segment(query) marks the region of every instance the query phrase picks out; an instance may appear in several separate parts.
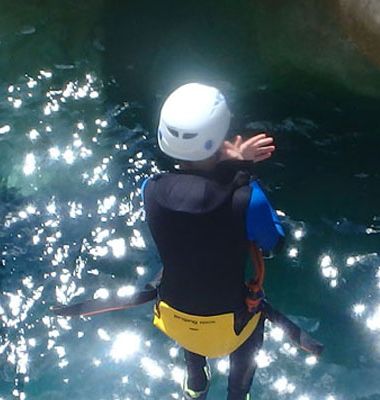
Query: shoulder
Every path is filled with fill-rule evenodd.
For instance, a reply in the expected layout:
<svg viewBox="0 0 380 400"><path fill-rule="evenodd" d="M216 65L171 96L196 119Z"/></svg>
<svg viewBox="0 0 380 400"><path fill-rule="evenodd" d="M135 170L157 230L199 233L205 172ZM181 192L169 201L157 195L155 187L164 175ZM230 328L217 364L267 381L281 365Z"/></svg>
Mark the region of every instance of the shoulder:
<svg viewBox="0 0 380 400"><path fill-rule="evenodd" d="M151 179L144 185L144 195L145 203L151 201L157 202L160 206L170 210L196 214L211 212L219 207L231 198L232 191L230 185L222 184L214 180L209 177L190 173L167 173Z"/></svg>

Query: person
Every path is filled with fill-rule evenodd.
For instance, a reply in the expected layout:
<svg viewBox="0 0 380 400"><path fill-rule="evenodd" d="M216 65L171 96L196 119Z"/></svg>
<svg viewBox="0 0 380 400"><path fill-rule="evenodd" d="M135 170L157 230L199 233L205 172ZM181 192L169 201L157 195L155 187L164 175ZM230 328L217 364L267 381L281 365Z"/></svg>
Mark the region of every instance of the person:
<svg viewBox="0 0 380 400"><path fill-rule="evenodd" d="M278 250L283 241L284 233L276 214L252 172L254 163L268 159L275 149L272 138L263 133L244 140L238 135L231 141L225 140L231 116L225 99L217 88L194 83L181 86L169 96L162 107L158 132L159 147L167 154L180 161L181 170L157 175L144 181L142 191L147 221L163 263L162 273L128 298L120 298L116 292L105 299L92 299L75 304L51 307L53 314L63 316L91 316L113 311L125 310L155 300L153 324L183 347L187 371L183 386L185 399L205 400L209 389L211 373L207 358L229 355L228 400L250 399L250 389L256 368L254 357L262 344L265 318L281 328L294 344L315 356L320 356L325 347L269 303L263 292L264 264L262 255ZM255 277L245 285L244 271L248 252L255 269Z"/></svg>
<svg viewBox="0 0 380 400"><path fill-rule="evenodd" d="M183 347L186 371L183 387L184 399L206 399L210 384L211 372L207 359L229 355L230 365L227 400L248 400L256 366L254 356L262 345L265 314L259 307L247 309L248 290L245 281L245 267L251 245L263 253L274 252L280 247L284 237L284 232L276 213L270 204L258 181L252 178L254 163L270 158L275 148L272 138L263 133L244 140L239 134L231 141L225 140L230 126L231 115L225 97L217 88L199 83L189 83L178 88L168 96L161 109L158 131L158 143L161 150L174 160L179 160L179 170L155 175L144 182L142 189L146 220L163 264L163 269L154 310L154 325Z"/></svg>

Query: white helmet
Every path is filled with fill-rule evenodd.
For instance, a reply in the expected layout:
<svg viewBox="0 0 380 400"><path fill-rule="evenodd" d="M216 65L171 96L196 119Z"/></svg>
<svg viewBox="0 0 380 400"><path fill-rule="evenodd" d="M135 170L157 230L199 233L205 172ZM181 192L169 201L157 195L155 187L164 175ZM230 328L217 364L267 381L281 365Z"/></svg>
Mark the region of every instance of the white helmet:
<svg viewBox="0 0 380 400"><path fill-rule="evenodd" d="M213 87L195 83L189 83L178 88L168 96L161 110L158 131L158 141L160 149L169 156L180 160L197 161L206 159L214 155L221 145L225 137L229 127L231 115L224 97L220 91Z"/></svg>

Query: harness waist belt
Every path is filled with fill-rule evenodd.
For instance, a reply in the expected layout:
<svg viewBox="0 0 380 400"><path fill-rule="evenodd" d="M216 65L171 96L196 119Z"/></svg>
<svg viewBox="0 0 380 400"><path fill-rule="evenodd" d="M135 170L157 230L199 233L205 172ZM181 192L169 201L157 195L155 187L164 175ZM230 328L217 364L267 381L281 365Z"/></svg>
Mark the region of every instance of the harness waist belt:
<svg viewBox="0 0 380 400"><path fill-rule="evenodd" d="M227 355L234 351L247 340L256 328L261 316L261 312L254 314L237 336L234 327L234 321L235 317L233 313L228 313L219 315L205 316L199 316L185 313L177 310L163 301L159 301L154 308L154 317L153 324L164 333L186 349L192 352L208 357L214 358Z"/></svg>

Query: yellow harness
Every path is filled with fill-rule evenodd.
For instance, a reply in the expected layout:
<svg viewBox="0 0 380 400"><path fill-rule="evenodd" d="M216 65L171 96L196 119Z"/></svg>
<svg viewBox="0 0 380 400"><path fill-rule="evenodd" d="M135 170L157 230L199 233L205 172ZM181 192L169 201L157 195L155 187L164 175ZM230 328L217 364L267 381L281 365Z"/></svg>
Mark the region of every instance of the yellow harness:
<svg viewBox="0 0 380 400"><path fill-rule="evenodd" d="M195 353L212 358L219 357L229 354L235 350L248 339L257 326L260 319L261 313L255 313L242 330L238 336L234 329L234 313L229 313L210 316L200 316L188 314L177 310L161 300L154 308L154 319L153 324L164 333L186 349Z"/></svg>
<svg viewBox="0 0 380 400"><path fill-rule="evenodd" d="M219 357L229 354L235 350L246 341L256 328L259 322L261 315L259 308L261 301L264 297L262 287L265 271L264 262L260 251L252 244L250 248L250 252L253 266L256 267L256 278L251 280L248 285L250 291L246 301L248 311L252 313L252 317L246 324L240 333L236 334L234 327L235 317L233 313L207 316L199 316L185 313L177 310L163 301L159 301L154 308L154 317L153 324L164 333L189 351L212 358Z"/></svg>

